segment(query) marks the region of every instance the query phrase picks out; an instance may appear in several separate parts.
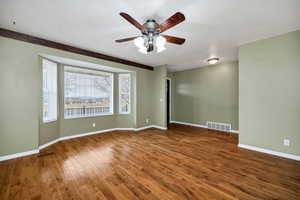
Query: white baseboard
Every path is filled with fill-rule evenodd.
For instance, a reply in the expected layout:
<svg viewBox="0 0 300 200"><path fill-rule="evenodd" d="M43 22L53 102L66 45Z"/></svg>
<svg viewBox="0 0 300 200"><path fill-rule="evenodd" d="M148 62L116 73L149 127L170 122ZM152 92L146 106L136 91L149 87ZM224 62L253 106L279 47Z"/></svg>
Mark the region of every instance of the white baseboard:
<svg viewBox="0 0 300 200"><path fill-rule="evenodd" d="M116 130L123 131L135 131L137 129L135 128L116 128Z"/></svg>
<svg viewBox="0 0 300 200"><path fill-rule="evenodd" d="M209 128L205 125L203 125L191 123L185 122L175 121L171 121L171 123L175 123L185 125L197 127L204 128ZM239 131L237 130L231 130L230 132L237 134L239 134Z"/></svg>
<svg viewBox="0 0 300 200"><path fill-rule="evenodd" d="M153 128L153 126L151 125L147 126L138 128L135 128L135 131L139 131L151 128Z"/></svg>
<svg viewBox="0 0 300 200"><path fill-rule="evenodd" d="M14 154L7 155L3 156L0 157L0 161L3 161L17 158L31 155L36 154L40 151L37 149L33 150L27 151L26 152L22 152Z"/></svg>
<svg viewBox="0 0 300 200"><path fill-rule="evenodd" d="M207 128L207 126L198 124L191 123L185 122L175 121L171 121L171 123L175 123L185 125L197 127L203 128Z"/></svg>
<svg viewBox="0 0 300 200"><path fill-rule="evenodd" d="M230 132L232 133L239 134L241 133L237 130L231 130Z"/></svg>
<svg viewBox="0 0 300 200"><path fill-rule="evenodd" d="M39 151L43 149L60 141L76 138L90 135L99 134L112 131L139 131L151 128L155 128L165 130L168 128L154 125L149 125L151 126L147 126L138 128L114 128L96 131L85 133L68 136L64 136L51 141L38 147L38 149L33 150L19 153L2 156L0 156L0 161L3 161L12 159L25 156L31 155L39 153Z"/></svg>
<svg viewBox="0 0 300 200"><path fill-rule="evenodd" d="M165 127L154 125L150 125L148 126L137 128L136 127L135 131L139 131L151 128L154 128L163 130L167 130L167 127Z"/></svg>
<svg viewBox="0 0 300 200"><path fill-rule="evenodd" d="M56 139L55 139L49 142L38 147L38 150L41 150L47 147L56 143L60 141L60 138Z"/></svg>
<svg viewBox="0 0 300 200"><path fill-rule="evenodd" d="M64 136L59 138L60 141L71 139L80 137L92 135L97 134L108 132L113 131L120 130L117 128L110 128L112 129L108 129L96 131L85 133L79 134L68 136Z"/></svg>
<svg viewBox="0 0 300 200"><path fill-rule="evenodd" d="M295 155L286 153L279 152L275 151L262 148L254 146L242 144L238 144L238 147L246 149L260 152L269 154L277 156L291 159L295 160L300 161L300 156Z"/></svg>
<svg viewBox="0 0 300 200"><path fill-rule="evenodd" d="M152 128L160 129L163 130L167 130L167 127L165 127L153 125Z"/></svg>

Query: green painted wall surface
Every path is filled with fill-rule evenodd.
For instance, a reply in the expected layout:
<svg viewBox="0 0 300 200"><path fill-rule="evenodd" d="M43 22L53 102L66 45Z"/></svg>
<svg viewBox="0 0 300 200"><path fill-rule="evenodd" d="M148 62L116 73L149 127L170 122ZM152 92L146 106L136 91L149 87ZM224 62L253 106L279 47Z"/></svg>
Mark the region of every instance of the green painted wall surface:
<svg viewBox="0 0 300 200"><path fill-rule="evenodd" d="M153 83L155 76L155 72L89 57L63 51L32 44L2 37L0 37L0 128L0 156L36 149L40 145L58 136L55 130L59 129L61 136L83 133L110 128L116 128L133 123L137 127L141 127L147 125L145 122L146 118L150 118L150 125L157 121L154 117L155 110L151 109L151 102L153 102ZM39 54L45 54L73 59L125 69L132 71L136 73L136 105L133 106L136 108L136 114L133 118L129 117L130 122L119 119L116 115L76 119L59 119L59 124L55 123L44 124L43 126L39 126L40 122L41 100L42 93L41 90L41 67L39 59ZM96 127L91 127L94 120L96 123ZM121 121L126 124L117 124Z"/></svg>
<svg viewBox="0 0 300 200"><path fill-rule="evenodd" d="M23 43L17 43L12 40L5 39L0 36L0 116L0 156L8 154L36 149L38 146L39 141L38 132L39 123L40 87L40 77L36 75L40 74L39 63L38 57L36 55L26 52L28 46Z"/></svg>
<svg viewBox="0 0 300 200"><path fill-rule="evenodd" d="M240 108L239 112L240 122L240 143L255 146L272 150L282 152L300 155L300 62L300 31L296 31L280 36L247 44L240 47L239 52L240 69L239 74L240 81L239 85L240 101ZM283 138L290 139L290 147L283 146Z"/></svg>
<svg viewBox="0 0 300 200"><path fill-rule="evenodd" d="M172 95L173 101L172 120L197 124L206 125L206 121L212 121L232 124L233 129L238 131L238 62L230 62L211 66L207 66L191 70L177 72L169 74L172 79Z"/></svg>
<svg viewBox="0 0 300 200"><path fill-rule="evenodd" d="M152 125L155 120L154 121L154 116L152 107L153 99L153 93L152 95L153 90L154 74L148 75L144 73L137 72L137 81L136 85L137 89L137 105L136 103L137 109L137 128L145 126ZM150 119L148 123L146 123L146 119Z"/></svg>
<svg viewBox="0 0 300 200"><path fill-rule="evenodd" d="M160 67L156 67L154 71L155 73L153 87L153 92L152 94L154 98L152 104L152 110L155 110L154 115L154 124L159 126L166 127L166 86L167 70L166 66L158 66Z"/></svg>

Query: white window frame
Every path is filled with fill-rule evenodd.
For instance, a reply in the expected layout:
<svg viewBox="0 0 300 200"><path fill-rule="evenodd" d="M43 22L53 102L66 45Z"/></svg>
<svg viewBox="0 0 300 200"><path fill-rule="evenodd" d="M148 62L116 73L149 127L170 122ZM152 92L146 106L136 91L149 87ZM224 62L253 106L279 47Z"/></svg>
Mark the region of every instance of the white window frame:
<svg viewBox="0 0 300 200"><path fill-rule="evenodd" d="M64 74L64 79L63 88L64 88L63 103L64 110L63 111L64 115L64 119L69 119L84 118L88 118L102 116L107 116L114 115L114 76L112 72L108 72L92 69L85 69L85 68L68 65L65 65L64 68L63 72ZM65 115L65 69L66 67L70 67L76 69L77 72L78 70L80 74L81 69L83 71L88 71L92 73L94 72L95 74L99 73L104 74L108 74L111 76L112 80L112 84L111 98L110 106L111 108L110 112L106 113L92 115L82 116L73 116L69 117Z"/></svg>
<svg viewBox="0 0 300 200"><path fill-rule="evenodd" d="M42 89L43 93L42 108L42 117L43 123L47 123L57 121L58 117L58 64L55 62L51 61L47 59L42 58ZM55 103L54 108L55 106L55 112L53 118L45 119L44 116L44 82L45 84L44 77L45 79L43 71L45 66L44 62L47 62L54 66L55 64L55 74L54 78L55 80L51 83L55 83L54 84L53 90L55 87L55 89L56 90L51 92L55 94L53 94L56 100L55 99Z"/></svg>
<svg viewBox="0 0 300 200"><path fill-rule="evenodd" d="M130 114L131 112L131 89L132 81L131 74L129 73L119 73L118 76L118 84L119 92L118 99L119 97L118 101L119 100L118 104L119 110L119 114ZM127 112L123 112L121 108L121 96L123 93L121 92L120 81L121 76L128 76L129 78L130 83L129 88L129 93L128 91L129 99L129 103L128 110Z"/></svg>

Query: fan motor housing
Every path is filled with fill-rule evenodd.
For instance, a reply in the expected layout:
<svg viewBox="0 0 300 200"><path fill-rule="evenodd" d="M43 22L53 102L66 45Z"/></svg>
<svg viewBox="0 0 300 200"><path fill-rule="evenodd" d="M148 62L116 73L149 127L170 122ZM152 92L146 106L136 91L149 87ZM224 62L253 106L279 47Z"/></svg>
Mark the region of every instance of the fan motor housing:
<svg viewBox="0 0 300 200"><path fill-rule="evenodd" d="M159 34L159 28L158 30L159 25L156 21L152 19L148 19L146 22L146 23L143 24L146 29L147 32L150 33L156 34L157 31Z"/></svg>

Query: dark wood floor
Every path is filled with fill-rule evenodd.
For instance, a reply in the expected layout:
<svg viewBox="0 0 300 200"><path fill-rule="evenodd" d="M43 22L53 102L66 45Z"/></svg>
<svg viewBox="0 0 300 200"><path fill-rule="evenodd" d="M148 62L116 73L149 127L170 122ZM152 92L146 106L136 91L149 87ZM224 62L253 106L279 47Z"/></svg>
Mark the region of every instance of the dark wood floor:
<svg viewBox="0 0 300 200"><path fill-rule="evenodd" d="M237 148L237 135L230 135L219 132L209 131L205 129L176 125L172 125L171 130L165 131L153 129L138 132L126 131L117 131L69 140L58 143L45 149L42 153L53 152L54 154L40 157L34 156L7 161L0 163L0 200L30 199L34 200L45 199L61 200L76 199L89 200L87 199L121 200L156 199L154 200L207 199L300 199L300 162Z"/></svg>

